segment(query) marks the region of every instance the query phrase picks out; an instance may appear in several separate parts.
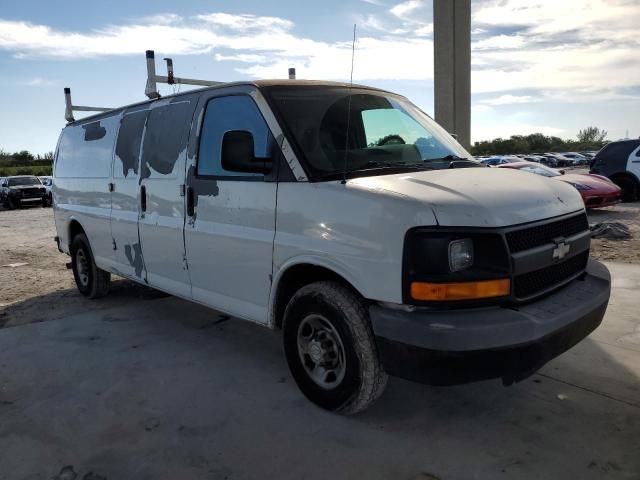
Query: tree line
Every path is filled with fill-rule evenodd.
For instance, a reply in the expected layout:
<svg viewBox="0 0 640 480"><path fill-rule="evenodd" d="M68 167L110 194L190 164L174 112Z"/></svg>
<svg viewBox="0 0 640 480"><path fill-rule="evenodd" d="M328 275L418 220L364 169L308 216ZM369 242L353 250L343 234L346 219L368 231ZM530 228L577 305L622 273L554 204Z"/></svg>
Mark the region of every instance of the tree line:
<svg viewBox="0 0 640 480"><path fill-rule="evenodd" d="M33 154L27 150L10 153L0 149L0 177L15 175L51 175L53 159L53 152L48 152L44 154Z"/></svg>
<svg viewBox="0 0 640 480"><path fill-rule="evenodd" d="M536 133L528 135L514 135L507 139L497 138L490 141L485 141L475 142L471 148L471 152L474 156L485 155L522 154L556 152L581 151L596 151L602 148L608 141L606 140L607 132L596 127L588 127L578 132L576 140L570 139L564 139L553 136L547 136L541 133Z"/></svg>

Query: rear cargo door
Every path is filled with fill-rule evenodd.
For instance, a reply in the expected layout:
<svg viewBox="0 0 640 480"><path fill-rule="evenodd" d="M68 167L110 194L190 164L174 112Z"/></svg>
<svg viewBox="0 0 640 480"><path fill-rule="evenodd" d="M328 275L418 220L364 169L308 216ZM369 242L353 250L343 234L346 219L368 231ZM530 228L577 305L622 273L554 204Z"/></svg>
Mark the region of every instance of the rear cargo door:
<svg viewBox="0 0 640 480"><path fill-rule="evenodd" d="M192 296L186 262L183 237L185 217L184 186L186 151L195 103L195 96L179 96L171 99L157 101L153 103L147 120L142 148L139 189L138 193L140 210L139 223L139 233L143 260L148 282L152 286L186 298Z"/></svg>

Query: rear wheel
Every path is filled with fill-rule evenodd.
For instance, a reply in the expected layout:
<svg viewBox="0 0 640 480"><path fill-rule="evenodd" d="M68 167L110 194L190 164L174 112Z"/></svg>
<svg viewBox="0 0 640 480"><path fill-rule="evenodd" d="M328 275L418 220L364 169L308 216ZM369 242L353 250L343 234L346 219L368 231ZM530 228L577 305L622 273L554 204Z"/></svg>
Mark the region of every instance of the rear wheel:
<svg viewBox="0 0 640 480"><path fill-rule="evenodd" d="M81 294L91 299L103 297L108 293L110 282L110 273L100 269L96 266L90 246L86 235L80 233L74 237L71 245L72 269L77 287Z"/></svg>
<svg viewBox="0 0 640 480"><path fill-rule="evenodd" d="M335 282L323 281L305 286L294 295L287 306L284 316L284 347L289 366L296 383L307 398L320 407L345 414L351 414L364 410L383 393L388 378L379 360L366 308L362 299L345 287Z"/></svg>
<svg viewBox="0 0 640 480"><path fill-rule="evenodd" d="M623 202L635 202L638 198L638 187L636 183L632 178L624 177L617 177L613 179L614 183L619 186L622 190L622 198Z"/></svg>

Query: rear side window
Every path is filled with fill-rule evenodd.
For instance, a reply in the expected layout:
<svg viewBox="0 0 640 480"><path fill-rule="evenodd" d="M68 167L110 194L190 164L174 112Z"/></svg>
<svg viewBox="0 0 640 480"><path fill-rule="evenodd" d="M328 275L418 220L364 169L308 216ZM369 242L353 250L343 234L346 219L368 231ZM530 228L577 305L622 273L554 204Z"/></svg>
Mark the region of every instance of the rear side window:
<svg viewBox="0 0 640 480"><path fill-rule="evenodd" d="M115 138L118 130L120 115L114 115L92 122L69 126L64 129L60 141L55 169L57 177L78 178L106 178L110 176L111 163Z"/></svg>
<svg viewBox="0 0 640 480"><path fill-rule="evenodd" d="M237 176L248 177L253 176L262 177L262 174L235 172L229 172L222 168L220 155L221 151L222 139L225 133L232 130L243 130L251 132L254 138L254 150L257 157L268 157L272 147L273 138L268 127L257 106L249 96L230 96L211 99L208 103L202 127L198 156L197 173L201 176Z"/></svg>
<svg viewBox="0 0 640 480"><path fill-rule="evenodd" d="M148 111L139 111L131 114L125 114L122 120L116 146L113 176L116 178L125 178L129 176L136 177L139 170L139 156L143 133L145 125L147 119Z"/></svg>
<svg viewBox="0 0 640 480"><path fill-rule="evenodd" d="M633 144L626 142L620 142L618 143L611 143L605 146L598 154L599 159L614 160L626 160L631 153L633 149Z"/></svg>
<svg viewBox="0 0 640 480"><path fill-rule="evenodd" d="M190 100L180 100L152 109L149 114L143 143L142 164L141 178L173 178L178 174L175 170L175 165L182 154L186 154L186 149L191 123L194 106Z"/></svg>

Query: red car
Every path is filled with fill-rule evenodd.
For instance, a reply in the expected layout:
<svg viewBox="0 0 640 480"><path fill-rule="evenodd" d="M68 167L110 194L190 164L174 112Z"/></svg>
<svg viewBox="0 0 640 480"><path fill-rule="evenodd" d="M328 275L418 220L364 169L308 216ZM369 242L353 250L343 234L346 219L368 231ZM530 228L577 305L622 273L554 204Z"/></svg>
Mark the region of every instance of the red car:
<svg viewBox="0 0 640 480"><path fill-rule="evenodd" d="M559 171L536 163L524 161L499 165L498 168L511 168L553 178L557 180L565 182L575 187L580 193L587 208L596 208L608 206L616 204L621 201L621 189L610 180L603 176L592 174L565 174L564 171Z"/></svg>

